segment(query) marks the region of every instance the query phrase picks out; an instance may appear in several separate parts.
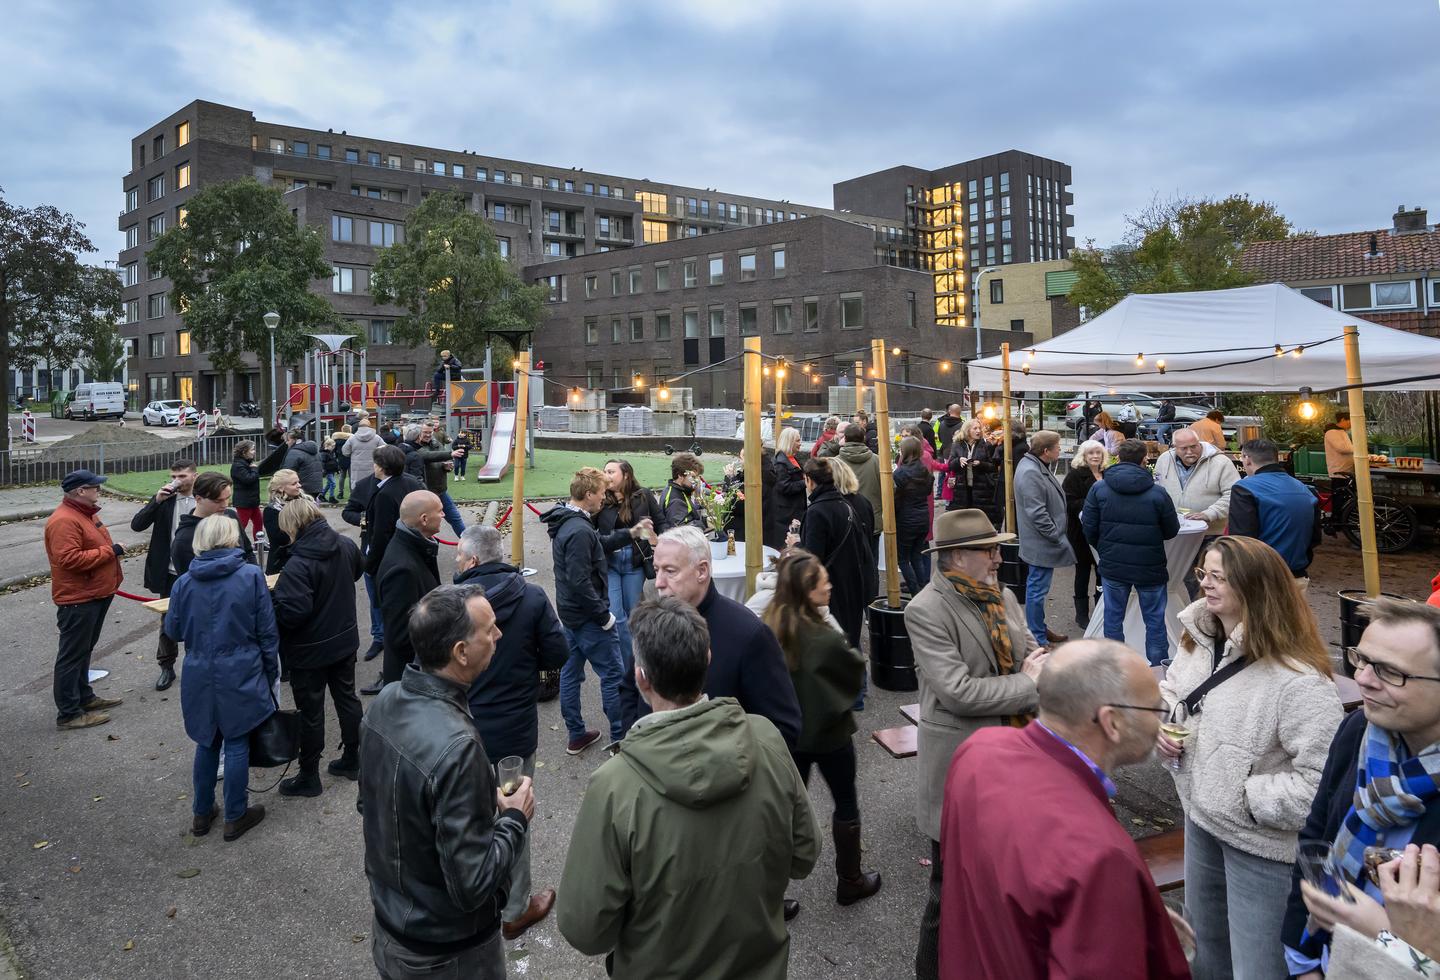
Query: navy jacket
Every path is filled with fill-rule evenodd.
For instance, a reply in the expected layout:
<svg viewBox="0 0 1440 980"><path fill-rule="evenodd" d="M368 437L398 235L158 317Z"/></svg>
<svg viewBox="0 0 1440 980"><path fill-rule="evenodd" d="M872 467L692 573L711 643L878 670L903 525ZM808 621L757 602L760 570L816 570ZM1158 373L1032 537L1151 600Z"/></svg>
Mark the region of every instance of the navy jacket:
<svg viewBox="0 0 1440 980"><path fill-rule="evenodd" d="M611 619L608 598L607 567L602 540L588 515L561 504L542 515L552 542L557 609L561 622L570 629L579 629L589 623L601 628Z"/></svg>
<svg viewBox="0 0 1440 980"><path fill-rule="evenodd" d="M1135 463L1119 463L1105 470L1088 495L1080 518L1086 540L1099 550L1101 578L1107 581L1138 586L1165 585L1168 579L1164 542L1178 535L1179 521L1173 502L1147 469Z"/></svg>
<svg viewBox="0 0 1440 980"><path fill-rule="evenodd" d="M929 527L931 520L931 502L933 498L933 477L922 460L915 460L898 466L892 473L897 531L915 532Z"/></svg>
<svg viewBox="0 0 1440 980"><path fill-rule="evenodd" d="M1300 577L1306 574L1321 536L1317 497L1302 483L1289 474L1277 462L1262 467L1254 474L1238 481L1232 486L1228 530L1232 535L1253 537L1267 543L1281 555L1295 576Z"/></svg>
<svg viewBox="0 0 1440 980"><path fill-rule="evenodd" d="M527 582L516 568L500 561L471 568L455 576L455 584L482 585L502 634L489 667L469 686L468 704L487 756L494 762L511 755L524 757L533 754L538 748L538 719L539 671L559 669L569 657L569 647L559 620L544 590Z"/></svg>

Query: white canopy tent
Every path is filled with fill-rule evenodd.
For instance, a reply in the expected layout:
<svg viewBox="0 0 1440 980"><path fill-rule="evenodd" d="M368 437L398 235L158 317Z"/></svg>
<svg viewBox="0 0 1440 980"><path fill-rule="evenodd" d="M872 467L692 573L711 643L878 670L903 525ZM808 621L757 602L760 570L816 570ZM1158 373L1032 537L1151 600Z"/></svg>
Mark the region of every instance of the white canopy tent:
<svg viewBox="0 0 1440 980"><path fill-rule="evenodd" d="M1243 391L1294 391L1304 385L1318 392L1347 385L1345 354L1341 339L1344 326L1356 325L1362 374L1366 388L1440 390L1440 377L1405 382L1399 379L1440 374L1440 340L1365 321L1315 302L1279 283L1225 290L1130 295L1108 311L1070 331L1032 347L1011 350L1010 379L1012 391L1086 391L1111 388L1128 392ZM971 390L998 392L1002 387L1001 356L990 356L970 364ZM1285 355L1274 354L1277 344ZM1020 369L1028 362L1028 376Z"/></svg>

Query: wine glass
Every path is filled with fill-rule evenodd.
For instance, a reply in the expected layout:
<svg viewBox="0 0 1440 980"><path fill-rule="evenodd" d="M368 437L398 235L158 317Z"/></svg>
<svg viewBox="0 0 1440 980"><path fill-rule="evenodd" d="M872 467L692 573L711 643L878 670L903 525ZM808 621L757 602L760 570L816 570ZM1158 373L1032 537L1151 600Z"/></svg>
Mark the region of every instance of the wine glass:
<svg viewBox="0 0 1440 980"><path fill-rule="evenodd" d="M1161 731L1174 742L1181 744L1183 753L1183 743L1190 733L1189 722L1189 712L1183 700L1176 702L1165 721L1161 725ZM1183 756L1172 759L1167 759L1165 763L1168 768L1176 772L1180 771Z"/></svg>

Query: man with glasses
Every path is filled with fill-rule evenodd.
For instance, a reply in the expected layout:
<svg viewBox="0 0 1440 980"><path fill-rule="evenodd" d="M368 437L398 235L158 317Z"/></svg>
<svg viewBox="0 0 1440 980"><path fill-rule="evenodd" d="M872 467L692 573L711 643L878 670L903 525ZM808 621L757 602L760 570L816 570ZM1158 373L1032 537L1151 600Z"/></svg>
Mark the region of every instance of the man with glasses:
<svg viewBox="0 0 1440 980"><path fill-rule="evenodd" d="M1081 640L1056 647L1037 678L1039 717L1023 728L993 727L977 733L959 748L948 768L941 828L941 852L946 868L940 904L941 977L1039 978L1063 975L1176 978L1191 976L1177 933L1194 942L1189 927L1166 909L1143 858L1109 804L1116 792L1111 773L1149 759L1165 709L1157 681L1143 658L1122 644L1106 640Z"/></svg>
<svg viewBox="0 0 1440 980"><path fill-rule="evenodd" d="M1230 506L1231 489L1239 477L1233 462L1209 443L1203 443L1193 431L1187 428L1174 432L1172 448L1158 457L1154 469L1154 481L1169 495L1177 510L1192 520L1202 520L1208 524L1198 554L1200 561L1215 538L1225 533ZM1198 596L1198 584L1192 573L1183 580L1189 596L1193 599Z"/></svg>
<svg viewBox="0 0 1440 980"><path fill-rule="evenodd" d="M937 516L930 553L938 553L933 578L905 608L905 622L914 656L919 687L917 825L931 841L931 870L928 900L923 914L915 968L919 980L939 977L938 947L943 869L940 844L941 809L947 771L956 749L969 737L986 728L1023 726L1032 717L1037 701L1035 681L1046 658L1026 626L1024 615L1014 595L998 583L999 543L1015 539L1014 533L997 533L984 511L964 508Z"/></svg>
<svg viewBox="0 0 1440 980"><path fill-rule="evenodd" d="M1375 901L1383 903L1382 893L1365 872L1365 851L1373 847L1403 851L1408 843L1440 845L1440 610L1421 603L1378 602L1357 647L1346 651L1363 696L1363 709L1348 716L1334 737L1322 779L1300 839L1331 843L1334 866ZM1322 976L1330 941L1329 932L1308 930L1309 911L1301 893L1297 866L1282 933L1290 974L1311 979ZM1363 900L1355 905L1328 903L1322 911L1327 922L1343 907L1340 920L1373 938L1390 926L1383 909Z"/></svg>

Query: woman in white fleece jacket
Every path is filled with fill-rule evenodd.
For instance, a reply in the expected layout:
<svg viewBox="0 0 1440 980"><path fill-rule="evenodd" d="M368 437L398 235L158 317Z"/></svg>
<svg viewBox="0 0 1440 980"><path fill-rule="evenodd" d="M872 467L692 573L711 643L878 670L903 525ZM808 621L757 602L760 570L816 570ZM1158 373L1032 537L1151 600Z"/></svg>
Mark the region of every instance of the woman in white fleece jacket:
<svg viewBox="0 0 1440 980"><path fill-rule="evenodd" d="M1157 747L1162 756L1181 761L1174 781L1185 812L1185 872L1187 913L1197 935L1197 953L1192 966L1194 978L1270 978L1287 976L1280 934L1298 836L1314 799L1332 738L1344 714L1331 674L1330 660L1313 618L1283 560L1270 546L1251 538L1220 537L1205 556L1200 583L1204 596L1179 614L1185 634L1160 690L1169 706L1185 699L1212 675L1242 657L1248 665L1210 689L1188 723L1190 734L1181 745L1160 733Z"/></svg>

